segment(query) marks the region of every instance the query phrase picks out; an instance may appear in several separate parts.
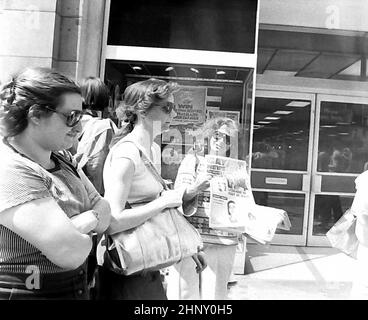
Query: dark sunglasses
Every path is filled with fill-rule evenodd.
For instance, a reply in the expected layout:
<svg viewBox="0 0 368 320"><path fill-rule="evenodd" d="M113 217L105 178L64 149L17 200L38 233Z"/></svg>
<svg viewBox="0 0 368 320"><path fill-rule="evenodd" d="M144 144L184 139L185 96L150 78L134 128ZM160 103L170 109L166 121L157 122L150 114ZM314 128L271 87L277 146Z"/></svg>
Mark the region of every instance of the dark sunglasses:
<svg viewBox="0 0 368 320"><path fill-rule="evenodd" d="M84 113L83 111L77 110L73 110L70 112L66 113L60 112L45 106L44 108L48 110L61 115L65 117L66 121L67 122L65 122L68 127L73 127L79 123Z"/></svg>
<svg viewBox="0 0 368 320"><path fill-rule="evenodd" d="M172 102L167 102L166 105L157 105L160 106L163 111L167 114L170 114L174 108L175 104Z"/></svg>
<svg viewBox="0 0 368 320"><path fill-rule="evenodd" d="M222 139L226 139L227 135L223 133L216 131L215 131L212 136L214 139L215 140L217 141Z"/></svg>

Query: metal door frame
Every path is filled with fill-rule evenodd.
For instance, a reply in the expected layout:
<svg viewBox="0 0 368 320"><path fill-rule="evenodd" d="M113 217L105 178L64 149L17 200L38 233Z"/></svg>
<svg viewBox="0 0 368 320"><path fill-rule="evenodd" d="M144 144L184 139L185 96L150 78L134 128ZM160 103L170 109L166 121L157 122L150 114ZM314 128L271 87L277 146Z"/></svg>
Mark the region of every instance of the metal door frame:
<svg viewBox="0 0 368 320"><path fill-rule="evenodd" d="M252 188L253 191L259 191L296 194L304 194L305 198L302 235L276 234L273 239L272 244L293 245L305 246L307 242L307 234L309 206L310 200L312 165L312 157L314 137L315 109L315 94L311 93L305 93L290 91L266 90L256 90L255 98L261 97L265 98L296 99L307 100L311 102L310 117L309 139L308 148L308 153L307 170L305 171L282 170L264 169L252 169L252 171L272 172L301 173L304 175L303 180L303 186L302 191L298 190L268 189L262 189ZM252 132L253 130L253 122L252 124Z"/></svg>
<svg viewBox="0 0 368 320"><path fill-rule="evenodd" d="M321 192L320 191L320 184L321 176L325 175L336 176L347 176L356 177L360 174L346 173L317 173L318 149L320 116L321 102L353 103L362 104L368 104L368 97L362 97L333 94L320 94L316 93L316 115L315 117L313 149L312 153L313 157L312 164L312 174L311 185L310 200L308 228L307 241L307 246L331 246L326 236L316 236L312 235L313 229L315 195L317 194L349 196L353 197L354 193Z"/></svg>

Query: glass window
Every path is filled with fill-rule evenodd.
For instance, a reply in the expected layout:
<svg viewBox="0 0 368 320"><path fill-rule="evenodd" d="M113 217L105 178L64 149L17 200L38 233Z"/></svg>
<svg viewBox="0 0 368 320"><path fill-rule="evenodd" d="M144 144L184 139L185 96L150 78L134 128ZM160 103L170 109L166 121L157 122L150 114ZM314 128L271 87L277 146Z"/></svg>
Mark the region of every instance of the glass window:
<svg viewBox="0 0 368 320"><path fill-rule="evenodd" d="M252 156L252 168L307 171L310 122L311 102L306 100L285 99L277 98L256 97L255 105L254 126Z"/></svg>
<svg viewBox="0 0 368 320"><path fill-rule="evenodd" d="M318 172L360 173L368 169L368 104L359 104L335 102L327 102L323 101L321 104L318 152Z"/></svg>
<svg viewBox="0 0 368 320"><path fill-rule="evenodd" d="M303 229L305 198L304 194L281 193L258 191L253 191L254 198L256 203L260 205L273 207L282 209L286 211L288 216L291 223L291 228L289 231L277 229L277 234L281 234L302 235Z"/></svg>
<svg viewBox="0 0 368 320"><path fill-rule="evenodd" d="M135 82L153 77L176 82L180 85L180 90L174 94L176 116L171 123L169 131L163 133L156 141L162 148L161 171L163 178L174 181L180 164L185 155L197 143L204 147L200 152L207 154L209 141L196 134L206 120L215 117L228 117L235 121L240 129L234 137L227 136L226 142L227 146L226 156L247 161L249 156L250 140L250 124L252 105L252 82L254 69L248 68L235 68L216 66L208 66L168 64L132 61L106 60L105 79L114 95L112 109L112 114L120 102L122 93L127 86Z"/></svg>
<svg viewBox="0 0 368 320"><path fill-rule="evenodd" d="M255 42L257 7L257 1L251 0L247 1L229 0L191 0L175 2L171 0L138 0L127 2L111 0L108 37L108 45L156 47L215 51L249 53L255 53Z"/></svg>
<svg viewBox="0 0 368 320"><path fill-rule="evenodd" d="M315 198L314 214L313 227L313 235L325 235L326 233L335 223L351 205L353 201L353 196L327 195L316 195Z"/></svg>

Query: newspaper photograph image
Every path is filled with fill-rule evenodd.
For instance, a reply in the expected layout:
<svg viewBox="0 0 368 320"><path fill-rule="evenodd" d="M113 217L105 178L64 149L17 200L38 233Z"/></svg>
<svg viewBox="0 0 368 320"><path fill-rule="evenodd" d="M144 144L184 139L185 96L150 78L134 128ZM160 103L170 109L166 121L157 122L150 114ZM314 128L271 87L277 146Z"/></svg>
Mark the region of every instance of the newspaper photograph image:
<svg viewBox="0 0 368 320"><path fill-rule="evenodd" d="M238 160L232 158L222 157L211 155L206 155L207 173L212 174L211 185L211 197L209 215L209 223L211 228L230 228L236 231L242 232L246 223L246 214L244 214L244 210L250 211L255 204L251 190L247 172L247 165L246 161Z"/></svg>
<svg viewBox="0 0 368 320"><path fill-rule="evenodd" d="M245 234L251 238L262 244L269 243L273 238L277 228L287 230L292 226L285 210L271 207L262 206L255 203L250 184L250 180L247 171L247 165L246 161L216 156L206 155L207 166L207 172L212 175L210 190L211 194L209 208L209 226L212 228L225 231Z"/></svg>

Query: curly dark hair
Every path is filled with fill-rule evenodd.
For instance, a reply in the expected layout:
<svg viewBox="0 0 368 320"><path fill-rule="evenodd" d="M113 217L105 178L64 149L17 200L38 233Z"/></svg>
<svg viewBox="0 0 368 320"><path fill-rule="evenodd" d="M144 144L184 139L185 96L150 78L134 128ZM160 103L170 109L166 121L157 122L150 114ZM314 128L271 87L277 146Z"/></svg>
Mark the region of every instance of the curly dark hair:
<svg viewBox="0 0 368 320"><path fill-rule="evenodd" d="M0 89L0 127L1 135L5 137L10 137L18 135L28 127L28 114L31 107L34 115L39 117L44 116L48 116L53 112L44 108L46 107L55 110L61 101L61 96L66 93L76 93L81 94L79 86L72 80L58 72L49 68L36 68L27 68L18 74L12 77L13 78Z"/></svg>

